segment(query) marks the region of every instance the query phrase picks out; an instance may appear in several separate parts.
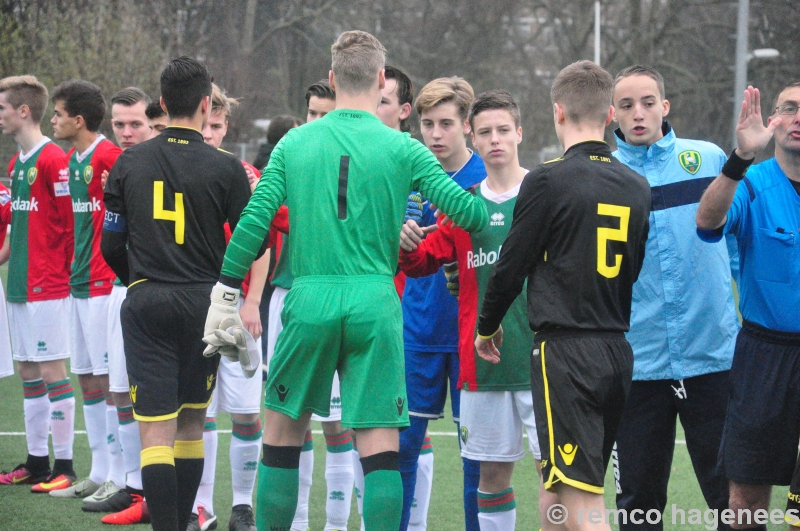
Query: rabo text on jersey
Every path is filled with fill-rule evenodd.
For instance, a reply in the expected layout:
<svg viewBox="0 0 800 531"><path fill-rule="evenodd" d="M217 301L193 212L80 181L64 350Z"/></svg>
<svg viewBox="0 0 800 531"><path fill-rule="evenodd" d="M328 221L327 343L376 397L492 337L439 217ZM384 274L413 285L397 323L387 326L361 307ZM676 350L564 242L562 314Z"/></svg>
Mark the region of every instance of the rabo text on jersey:
<svg viewBox="0 0 800 531"><path fill-rule="evenodd" d="M93 197L91 201L73 201L72 204L73 208L73 212L78 213L92 212L97 211L101 211L103 207L99 199Z"/></svg>
<svg viewBox="0 0 800 531"><path fill-rule="evenodd" d="M32 198L30 201L17 198L11 203L11 207L12 211L26 211L31 212L35 211L38 212L38 202L36 198Z"/></svg>
<svg viewBox="0 0 800 531"><path fill-rule="evenodd" d="M485 253L481 246L477 253L470 251L467 252L467 269L476 268L481 266L494 264L498 259L502 245L498 247L497 251L492 251Z"/></svg>

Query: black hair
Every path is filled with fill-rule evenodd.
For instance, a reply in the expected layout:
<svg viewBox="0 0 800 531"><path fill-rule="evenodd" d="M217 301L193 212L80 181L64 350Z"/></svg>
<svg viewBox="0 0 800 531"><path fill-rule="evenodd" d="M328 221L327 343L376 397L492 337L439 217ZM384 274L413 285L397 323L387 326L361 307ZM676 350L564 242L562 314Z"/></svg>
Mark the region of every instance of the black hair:
<svg viewBox="0 0 800 531"><path fill-rule="evenodd" d="M150 120L156 119L166 115L166 113L161 106L159 101L152 101L147 107L145 111L146 116Z"/></svg>
<svg viewBox="0 0 800 531"><path fill-rule="evenodd" d="M412 106L414 96L413 85L409 77L401 70L386 64L385 71L385 79L395 79L397 84L396 90L398 101L401 106L406 103ZM410 125L407 118L400 121L400 130L404 132L410 131Z"/></svg>
<svg viewBox="0 0 800 531"><path fill-rule="evenodd" d="M309 105L311 96L315 96L322 99L327 99L335 101L336 97L335 92L326 79L323 79L309 86L305 95L306 104Z"/></svg>
<svg viewBox="0 0 800 531"><path fill-rule="evenodd" d="M70 117L82 116L85 122L87 130L95 133L99 128L105 115L106 105L101 89L96 84L81 80L70 80L59 85L53 92L52 99L54 103L58 101L63 102L64 108Z"/></svg>
<svg viewBox="0 0 800 531"><path fill-rule="evenodd" d="M161 93L168 113L172 118L177 117L190 118L194 116L204 97L210 97L212 92L212 85L213 78L204 64L187 56L183 56L170 62L161 73Z"/></svg>

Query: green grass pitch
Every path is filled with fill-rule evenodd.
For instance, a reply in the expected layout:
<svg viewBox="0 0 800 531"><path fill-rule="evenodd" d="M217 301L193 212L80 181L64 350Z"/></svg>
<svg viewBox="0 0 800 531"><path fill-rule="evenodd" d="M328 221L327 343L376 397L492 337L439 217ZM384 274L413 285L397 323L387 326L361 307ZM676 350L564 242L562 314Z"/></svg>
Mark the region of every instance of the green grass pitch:
<svg viewBox="0 0 800 531"><path fill-rule="evenodd" d="M29 492L29 486L2 486L0 490L0 529L15 531L76 531L149 529L149 526L109 526L101 524L99 515L80 511L80 500L63 500ZM430 432L448 434L432 436L435 457L433 490L427 528L433 531L456 531L464 529L461 483L461 465L454 425L449 418L430 423ZM22 392L19 378L15 376L0 380L0 459L0 469L10 470L26 457L25 436L6 433L24 431L22 412ZM694 475L685 444L677 444L675 453L670 484L668 506L674 504L683 509L706 509ZM516 467L514 484L517 500L517 530L535 530L539 528L537 501L536 474L532 457L528 456ZM228 457L230 433L220 433L214 503L221 530L227 529L232 495ZM315 435L315 464L310 508L311 530L322 531L325 522L324 441L322 435ZM79 475L89 473L90 457L86 435L78 433L75 438L75 468ZM787 487L774 488L772 508L785 508ZM606 505L613 508L614 484L610 466L606 481ZM705 525L672 525L668 514L665 530L705 529ZM348 530L359 531L358 517L354 498ZM78 395L76 413L76 430L83 430L82 401ZM230 430L230 418L226 413L218 416L219 430ZM784 529L785 526L770 525L769 529ZM683 433L679 428L678 439L683 440Z"/></svg>

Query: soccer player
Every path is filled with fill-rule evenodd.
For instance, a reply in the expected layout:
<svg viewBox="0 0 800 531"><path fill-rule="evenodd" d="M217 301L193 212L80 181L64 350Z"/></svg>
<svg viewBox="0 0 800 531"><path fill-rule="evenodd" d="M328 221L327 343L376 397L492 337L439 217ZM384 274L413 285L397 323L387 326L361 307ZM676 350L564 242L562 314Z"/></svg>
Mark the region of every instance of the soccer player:
<svg viewBox="0 0 800 531"><path fill-rule="evenodd" d="M441 271L429 276L407 280L402 301L406 373L411 427L400 434L400 469L403 480L404 495L402 531L407 529L415 488L418 460L429 420L443 417L449 381L453 417L458 428L460 396L457 388L459 368L458 355L457 299L449 293L445 272ZM472 87L461 77L434 79L419 92L415 106L420 117L423 140L448 174L462 188L469 189L486 179L486 170L480 156L467 148L467 135L471 132L467 114L474 95ZM480 472L479 463L462 456L464 473L464 512L467 531L478 531L477 491ZM422 236L422 229L430 230L436 227L436 218L426 198L413 193L409 200L412 227ZM421 202L414 208L415 200Z"/></svg>
<svg viewBox="0 0 800 531"><path fill-rule="evenodd" d="M8 172L11 183L11 244L8 274L8 307L13 353L24 388L23 404L28 455L27 460L12 471L0 475L0 484L34 484L32 491L40 492L69 487L75 480L72 458L73 452L75 402L74 391L66 372L65 360L69 355L69 284L72 255L72 206L69 193L67 160L63 150L41 134L41 122L48 103L48 90L33 76L13 76L0 80L0 126L5 134L12 135L21 150L9 163ZM52 432L55 463L51 472L48 448L48 432Z"/></svg>
<svg viewBox="0 0 800 531"><path fill-rule="evenodd" d="M501 364L504 333L500 323L527 281L528 320L536 335L532 353L532 389L545 488L556 493L569 514L565 526L572 531L612 529L607 523L579 517L578 509L606 514L602 495L606 469L631 381L633 354L624 334L629 326L632 287L641 268L647 236L651 196L647 181L612 157L608 145L602 141L605 129L613 117L613 80L607 72L590 61L578 61L560 71L551 88L556 133L566 153L560 158L538 166L525 177L519 192L509 233L491 276L481 308L475 345L482 359Z"/></svg>
<svg viewBox="0 0 800 531"><path fill-rule="evenodd" d="M335 109L336 101L336 94L334 88L330 85L328 80L323 79L311 85L307 90L305 97L307 104L307 114L306 121L307 123L323 117L327 114Z"/></svg>
<svg viewBox="0 0 800 531"><path fill-rule="evenodd" d="M162 107L160 102L154 101L148 105L145 112L149 122L150 130L150 138L154 138L162 133L168 124L168 118L167 114Z"/></svg>
<svg viewBox="0 0 800 531"><path fill-rule="evenodd" d="M170 62L161 74L161 101L169 116L169 125L159 137L127 149L120 157L110 173L105 192L107 213L102 242L103 256L129 289L122 307L121 320L134 417L139 421L141 440L141 470L144 493L155 531L185 531L203 470L204 447L202 437L206 409L215 386L218 356L203 357L203 319L197 308L207 306L212 282L219 270L226 243L224 225L227 220L234 228L250 194L246 173L239 160L205 144L200 132L211 113L211 76L203 64L185 56Z"/></svg>
<svg viewBox="0 0 800 531"><path fill-rule="evenodd" d="M84 402L83 410L92 458L92 465L89 477L51 495L59 497L84 498L96 492L108 477L111 461L108 440L109 433L106 418L110 396L108 389L107 328L96 323L107 323L109 297L115 275L103 259L100 250L100 239L105 210L102 200L101 174L113 166L121 150L98 131L105 115L106 105L100 88L92 83L78 80L62 83L53 92L54 114L52 121L55 139L70 141L72 148L67 155L69 162L69 188L74 215L74 257L71 268L70 287L70 313L71 371L78 376Z"/></svg>
<svg viewBox="0 0 800 531"><path fill-rule="evenodd" d="M729 372L738 325L731 286L730 260L725 242L709 245L695 237L695 215L702 191L719 173L726 158L721 148L707 142L677 138L666 118L670 109L661 75L651 67L635 65L622 70L615 79L614 96L617 150L612 155L649 181L653 199L644 264L634 288L629 339L634 355L633 381L616 438L617 507L629 513L634 510L665 512L678 415L684 429L693 466L708 506L720 512L727 507L727 480L715 473L729 390ZM663 524L620 522L620 530L661 529ZM674 260L675 256L692 258ZM730 529L725 523L719 529Z"/></svg>
<svg viewBox="0 0 800 531"><path fill-rule="evenodd" d="M269 224L282 202L287 201L291 228L293 286L286 299L284 328L278 339L267 382L264 445L258 483L258 529L289 529L296 510L300 455L311 412L325 416L329 413L332 380L337 369L341 375L342 423L356 430L365 477L364 516L366 531L396 531L400 520L402 488L398 470L398 428L409 426L403 377L400 305L392 281L398 257L399 234L409 191L416 188L431 198L455 223L469 230L481 229L489 220L482 202L461 190L443 171L431 153L408 135L386 128L374 115L384 83L385 48L372 36L358 30L342 33L332 47L331 86L337 90L336 109L324 118L290 131L273 151L270 163L230 243L208 315L208 330L218 328L221 319L231 314L238 298L238 287L269 228Z"/></svg>
<svg viewBox="0 0 800 531"><path fill-rule="evenodd" d="M338 373L335 373L333 382L328 416L312 415L311 420L321 422L326 442L326 520L325 531L345 528L349 518L354 481L352 458L353 445L350 430L342 427L341 397ZM293 242L291 237L284 237L278 232L281 242L276 244L276 266L271 282L275 289L270 300L268 342L268 361L273 356L277 339L283 327L282 314L285 299L293 284L292 256ZM310 431L306 435L301 457L299 497L297 511L291 529L302 531L308 528L308 507L313 469L313 442ZM327 80L321 80L309 87L306 93L308 109L306 123L310 123L323 117L334 109L336 94Z"/></svg>
<svg viewBox="0 0 800 531"><path fill-rule="evenodd" d="M222 356L217 375L217 383L211 403L207 409L203 436L205 453L204 468L187 531L199 531L216 527L217 518L213 505L213 497L218 441L216 425L216 414L220 410L230 413L232 421L232 435L230 449L230 461L233 491L233 503L229 526L229 531L255 531L255 522L252 510L252 500L262 433L260 418L260 407L262 379L245 376L240 363ZM266 254L256 261L243 288L239 311L245 326L257 340L261 336L260 299L266 281L270 255ZM202 132L205 143L219 149L227 132L231 109L239 103L215 84L212 84L212 104L210 116ZM260 179L260 171L242 160L243 165Z"/></svg>
<svg viewBox="0 0 800 531"><path fill-rule="evenodd" d="M108 478L98 491L84 500L82 510L94 512L112 512L101 519L102 523L122 525L149 522L149 517L143 497L140 461L141 445L138 422L133 417L120 317L121 307L127 293L127 287L116 277L110 294L107 330L109 389L115 406L106 420L109 425L116 423L118 444L110 446L113 457L116 449L122 456L121 471L118 463L112 460ZM151 132L145 110L152 101L140 88L128 87L116 93L111 99L111 124L118 144L123 150L148 140ZM107 181L108 171L103 171L103 179Z"/></svg>
<svg viewBox="0 0 800 531"><path fill-rule="evenodd" d="M446 223L440 223L440 228L422 240L406 226L401 236L400 267L411 276L423 276L437 271L443 264L457 261L460 274L459 302L459 334L462 455L480 462L480 481L478 493L479 521L481 531L506 531L515 529L516 503L511 480L515 462L524 457L523 426L528 434L528 444L539 468L541 459L530 389L529 352L535 338L526 321L526 298L524 294L516 298L504 320L503 358L500 364L494 365L480 358L475 351L474 341L477 314L490 274L512 222L517 195L527 171L518 164L518 145L522 140L521 113L510 93L504 90L493 90L476 96L470 108L469 119L472 135L472 144L483 160L487 171L487 178L475 189L491 213L489 227L471 235ZM555 496L541 489L539 500L540 514L545 515ZM552 524L544 520L541 527L548 530Z"/></svg>
<svg viewBox="0 0 800 531"><path fill-rule="evenodd" d="M800 81L784 86L774 101L765 127L762 119L760 92L752 87L746 88L737 126L737 146L725 163L720 174L710 185L701 199L696 218L699 235L708 241L716 241L724 234L734 234L738 242L741 261L739 289L743 326L738 335L730 373L731 385L722 445L720 449L718 472L730 481L729 507L737 513L735 528L766 530L766 521L755 521L756 510L768 510L772 485L791 485L786 509L794 512L785 519L794 526L800 525L800 466L796 466L798 442L800 438L800 391L796 361L800 355L800 317L796 311L800 304L800 246L797 241L800 224ZM774 137L775 157L751 167L753 159ZM747 509L750 519L740 513Z"/></svg>

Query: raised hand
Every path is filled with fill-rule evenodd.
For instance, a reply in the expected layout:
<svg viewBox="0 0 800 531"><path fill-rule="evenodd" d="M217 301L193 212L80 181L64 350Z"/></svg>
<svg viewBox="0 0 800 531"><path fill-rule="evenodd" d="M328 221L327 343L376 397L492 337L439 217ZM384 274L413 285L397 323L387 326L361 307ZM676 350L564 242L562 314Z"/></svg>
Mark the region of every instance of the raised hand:
<svg viewBox="0 0 800 531"><path fill-rule="evenodd" d="M758 89L749 85L745 92L736 129L737 143L737 153L739 157L746 160L753 159L757 153L765 147L773 137L774 131L781 122L781 117L776 117L765 127L761 113L760 93Z"/></svg>

